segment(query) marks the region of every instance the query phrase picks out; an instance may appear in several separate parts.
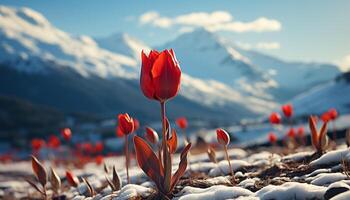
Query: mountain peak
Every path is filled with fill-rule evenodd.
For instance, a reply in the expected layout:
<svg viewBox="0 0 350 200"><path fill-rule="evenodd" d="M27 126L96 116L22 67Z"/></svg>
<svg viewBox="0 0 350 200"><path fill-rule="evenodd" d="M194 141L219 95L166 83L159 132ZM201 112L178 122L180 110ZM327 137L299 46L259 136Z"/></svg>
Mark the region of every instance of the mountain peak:
<svg viewBox="0 0 350 200"><path fill-rule="evenodd" d="M12 7L0 6L0 16L5 18L10 17L10 18L17 17L17 21L21 20L23 22L38 26L46 26L50 25L49 21L41 14L31 9L26 7L16 8Z"/></svg>

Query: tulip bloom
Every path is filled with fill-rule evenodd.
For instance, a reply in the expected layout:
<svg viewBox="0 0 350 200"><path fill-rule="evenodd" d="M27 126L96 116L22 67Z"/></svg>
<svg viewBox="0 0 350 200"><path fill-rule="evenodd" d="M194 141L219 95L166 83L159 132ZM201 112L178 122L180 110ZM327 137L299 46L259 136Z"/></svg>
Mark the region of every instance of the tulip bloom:
<svg viewBox="0 0 350 200"><path fill-rule="evenodd" d="M330 119L329 113L327 112L323 113L321 116L321 120L325 123L329 121Z"/></svg>
<svg viewBox="0 0 350 200"><path fill-rule="evenodd" d="M299 139L300 140L302 145L305 145L306 141L305 143L305 136L304 138L305 133L304 128L305 127L301 126L297 129L297 135Z"/></svg>
<svg viewBox="0 0 350 200"><path fill-rule="evenodd" d="M179 117L181 118L177 118L176 121L177 126L181 128L182 130L183 135L184 139L185 145L189 143L189 138L188 138L186 133L185 130L187 128L188 124L188 122L186 118L184 117Z"/></svg>
<svg viewBox="0 0 350 200"><path fill-rule="evenodd" d="M295 138L295 132L294 128L290 128L288 132L287 133L288 137L291 138Z"/></svg>
<svg viewBox="0 0 350 200"><path fill-rule="evenodd" d="M57 136L53 135L52 134L49 138L47 143L50 148L55 149L59 148L61 143L60 142L59 138Z"/></svg>
<svg viewBox="0 0 350 200"><path fill-rule="evenodd" d="M234 173L231 165L230 159L228 155L227 148L227 146L230 142L230 138L228 133L223 129L218 129L216 130L217 136L217 140L219 144L223 145L226 158L228 162L230 171L232 176L232 180L235 181Z"/></svg>
<svg viewBox="0 0 350 200"><path fill-rule="evenodd" d="M124 135L119 126L117 126L116 129L116 135L119 139L119 137L123 137Z"/></svg>
<svg viewBox="0 0 350 200"><path fill-rule="evenodd" d="M161 52L155 51L157 50L152 50L148 56L142 51L142 65L140 81L141 89L145 96L150 99L159 101L163 102L176 96L179 90L180 86L181 72L179 64L172 49L168 50L165 50Z"/></svg>
<svg viewBox="0 0 350 200"><path fill-rule="evenodd" d="M139 120L138 120L135 118L133 118L134 124L134 131L138 130L140 126L140 124Z"/></svg>
<svg viewBox="0 0 350 200"><path fill-rule="evenodd" d="M67 142L70 141L71 137L72 137L72 133L70 128L63 128L61 132L61 134L63 137Z"/></svg>
<svg viewBox="0 0 350 200"><path fill-rule="evenodd" d="M279 113L275 112L271 113L271 114L269 118L271 124L280 124L281 120L281 117Z"/></svg>
<svg viewBox="0 0 350 200"><path fill-rule="evenodd" d="M31 145L34 152L36 152L40 151L41 148L44 147L45 143L45 141L41 139L40 139L35 138L31 140Z"/></svg>
<svg viewBox="0 0 350 200"><path fill-rule="evenodd" d="M103 151L104 147L103 143L99 141L99 143L98 141L95 145L95 151L94 149L95 153L99 153Z"/></svg>
<svg viewBox="0 0 350 200"><path fill-rule="evenodd" d="M128 139L128 135L134 131L135 125L133 118L132 118L126 113L124 114L119 114L118 117L118 126L125 137L125 153L126 163L127 179L128 183L130 183L129 172L128 167L129 169L129 164Z"/></svg>
<svg viewBox="0 0 350 200"><path fill-rule="evenodd" d="M277 137L275 133L271 132L268 134L268 139L271 144L274 145L275 145L277 141Z"/></svg>
<svg viewBox="0 0 350 200"><path fill-rule="evenodd" d="M293 108L291 104L286 104L281 107L281 108L284 114L287 118L290 118L293 114Z"/></svg>

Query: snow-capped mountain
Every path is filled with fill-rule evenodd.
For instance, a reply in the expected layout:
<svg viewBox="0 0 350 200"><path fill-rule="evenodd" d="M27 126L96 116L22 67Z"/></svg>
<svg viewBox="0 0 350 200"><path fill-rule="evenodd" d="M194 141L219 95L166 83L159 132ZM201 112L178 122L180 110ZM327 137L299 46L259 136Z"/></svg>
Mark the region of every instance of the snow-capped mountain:
<svg viewBox="0 0 350 200"><path fill-rule="evenodd" d="M73 36L57 28L39 13L28 8L13 8L0 6L0 67L1 71L0 80L3 84L0 88L0 94L16 96L33 102L59 108L65 111L78 111L104 113L131 112L143 116L152 117L152 111L157 108L144 98L139 90L138 81L140 64L136 54L142 50L150 48L124 34L96 41L88 36ZM241 118L255 116L268 112L271 108L275 107L275 103L252 97L248 97L217 80L203 81L200 76L195 78L187 74L187 69L184 65L183 70L182 86L179 97L170 103L170 109L174 116L185 115L204 119L213 118L225 118L229 120L237 120ZM105 46L110 42L119 47Z"/></svg>
<svg viewBox="0 0 350 200"><path fill-rule="evenodd" d="M204 79L212 79L223 82L241 92L257 97L265 99L271 99L278 102L286 101L297 94L325 81L330 80L341 72L336 66L328 64L307 63L297 62L288 62L253 51L240 48L236 45L202 28L182 35L167 44L162 48L173 48L178 52L177 56L183 66L187 68L187 74Z"/></svg>
<svg viewBox="0 0 350 200"><path fill-rule="evenodd" d="M296 116L299 116L311 114L320 114L326 111L331 108L335 108L342 114L346 113L350 113L350 71L339 76L335 79L324 84L315 87L310 90L299 95L292 100L292 102L295 108Z"/></svg>

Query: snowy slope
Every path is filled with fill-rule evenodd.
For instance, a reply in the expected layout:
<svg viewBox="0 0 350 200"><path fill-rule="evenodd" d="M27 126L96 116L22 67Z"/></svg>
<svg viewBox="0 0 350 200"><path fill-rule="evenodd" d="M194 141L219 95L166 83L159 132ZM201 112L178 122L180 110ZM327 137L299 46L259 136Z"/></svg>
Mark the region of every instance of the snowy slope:
<svg viewBox="0 0 350 200"><path fill-rule="evenodd" d="M328 64L293 62L289 62L253 51L249 50L245 50L236 46L232 42L218 36L204 29L197 29L195 31L183 34L174 40L166 44L163 48L173 48L178 52L177 57L183 62L181 63L186 69L188 74L194 76L204 79L213 79L224 83L245 94L265 99L272 99L278 102L283 102L308 89L320 83L333 79L340 71L336 66Z"/></svg>
<svg viewBox="0 0 350 200"><path fill-rule="evenodd" d="M140 53L141 50L145 50L145 52L149 52L150 48L145 44L143 42L136 39L125 33L118 33L102 38L96 38L95 40L98 45L99 46L112 52L124 55L126 55L135 59L138 60L141 58Z"/></svg>
<svg viewBox="0 0 350 200"><path fill-rule="evenodd" d="M27 8L14 9L2 6L0 8L0 36L1 40L0 47L0 61L7 64L11 64L19 70L28 72L45 70L37 63L33 62L34 59L54 62L60 65L68 67L74 70L83 76L96 75L102 77L114 76L127 77L135 77L136 63L134 59L118 54L113 54L98 47L94 41L89 36L82 36L75 38L51 25L48 20L39 13Z"/></svg>
<svg viewBox="0 0 350 200"><path fill-rule="evenodd" d="M311 113L316 114L320 114L325 111L326 111L330 108L336 108L341 114L350 113L350 73L348 72L338 77L334 80L324 84L318 86L306 92L299 95L292 100L292 102L295 108L296 115L301 115Z"/></svg>

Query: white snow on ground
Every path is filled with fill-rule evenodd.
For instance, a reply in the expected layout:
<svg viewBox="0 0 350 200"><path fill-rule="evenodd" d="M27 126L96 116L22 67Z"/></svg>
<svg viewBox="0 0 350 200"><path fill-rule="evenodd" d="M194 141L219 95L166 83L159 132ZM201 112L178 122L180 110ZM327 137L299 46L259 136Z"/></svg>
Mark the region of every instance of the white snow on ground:
<svg viewBox="0 0 350 200"><path fill-rule="evenodd" d="M315 152L309 151L303 151L305 152L300 152L292 154L290 154L286 156L284 156L282 157L282 161L286 162L287 161L293 161L297 162L303 160L304 158L309 156L313 154Z"/></svg>
<svg viewBox="0 0 350 200"><path fill-rule="evenodd" d="M287 182L282 185L278 186L273 185L269 185L265 187L257 192L256 191L256 196L257 196L263 200L272 199L278 200L291 199L323 199L323 196L327 188L325 187L317 186L304 183L291 182Z"/></svg>
<svg viewBox="0 0 350 200"><path fill-rule="evenodd" d="M346 175L345 175L341 173L321 173L314 177L312 177L308 179L306 179L307 181L312 180L311 183L312 184L320 186L328 185L335 182L346 179L347 178Z"/></svg>
<svg viewBox="0 0 350 200"><path fill-rule="evenodd" d="M350 191L348 191L337 195L330 200L349 200L350 198Z"/></svg>
<svg viewBox="0 0 350 200"><path fill-rule="evenodd" d="M343 149L339 150L331 151L323 155L319 158L315 160L310 163L311 166L323 165L340 163L344 159L349 159L350 154L350 149Z"/></svg>
<svg viewBox="0 0 350 200"><path fill-rule="evenodd" d="M220 160L222 161L218 162L216 166L210 170L209 175L210 176L226 175L230 173L229 165L227 160ZM233 170L234 171L242 167L250 165L249 164L249 163L245 161L241 160L230 160L231 165Z"/></svg>
<svg viewBox="0 0 350 200"><path fill-rule="evenodd" d="M240 196L252 196L253 194L252 192L246 189L238 187L229 187L227 186L220 185L216 186L213 186L205 189L192 187L188 186L183 189L178 195L179 197L174 198L174 200L210 200L223 199L227 199L236 198Z"/></svg>

